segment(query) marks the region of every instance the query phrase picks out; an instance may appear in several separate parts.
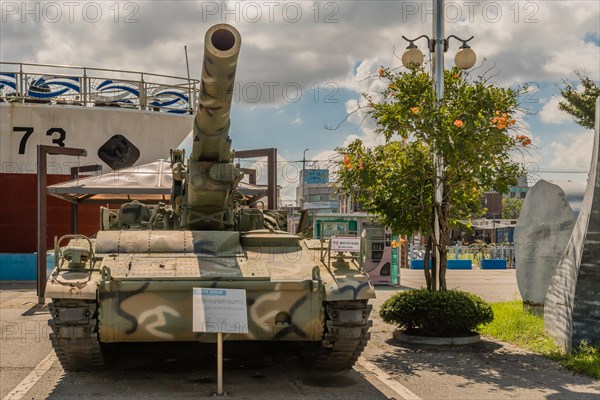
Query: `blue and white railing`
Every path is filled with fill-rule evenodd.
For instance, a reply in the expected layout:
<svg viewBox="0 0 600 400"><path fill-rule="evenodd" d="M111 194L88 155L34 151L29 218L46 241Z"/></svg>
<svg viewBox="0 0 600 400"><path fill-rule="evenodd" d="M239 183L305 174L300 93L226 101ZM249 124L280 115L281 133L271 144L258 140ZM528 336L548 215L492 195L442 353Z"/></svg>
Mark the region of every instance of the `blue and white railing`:
<svg viewBox="0 0 600 400"><path fill-rule="evenodd" d="M0 102L38 103L82 106L119 107L175 113L193 113L196 109L200 80L157 74L129 71L94 68L21 63L0 62Z"/></svg>

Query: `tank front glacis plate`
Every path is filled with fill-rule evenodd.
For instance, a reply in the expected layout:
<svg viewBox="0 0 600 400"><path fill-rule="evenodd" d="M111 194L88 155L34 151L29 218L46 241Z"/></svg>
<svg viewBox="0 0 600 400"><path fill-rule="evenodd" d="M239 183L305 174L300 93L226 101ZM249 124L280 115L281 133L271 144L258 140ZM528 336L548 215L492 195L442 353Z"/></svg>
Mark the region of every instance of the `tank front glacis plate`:
<svg viewBox="0 0 600 400"><path fill-rule="evenodd" d="M245 289L248 309L248 334L225 334L225 340L269 340L314 341L322 340L323 327L322 295L311 281L288 283L283 282L277 283L266 281L240 281L222 282L200 281L194 282L186 281L136 281L112 281L108 290L100 289L99 332L101 342L201 341L208 342L215 341L215 334L192 332L193 311L192 304L194 287L212 287Z"/></svg>
<svg viewBox="0 0 600 400"><path fill-rule="evenodd" d="M326 302L327 301L364 300L375 298L375 291L372 283L366 274L354 273L346 271L334 270L334 274L322 275Z"/></svg>
<svg viewBox="0 0 600 400"><path fill-rule="evenodd" d="M273 244L240 247L237 232L114 232L100 232L96 245L98 260L89 282L81 280L75 291L65 279L74 273L63 271L57 279L62 283L49 286L53 299L91 298L97 292L98 304L99 337L101 342L172 341L214 341L214 335L192 332L193 287L245 289L247 294L249 334L228 335L228 340L291 340L318 341L322 339L325 321L324 302L367 300L376 296L366 273L353 262L328 264L320 261L320 251L302 241L278 246ZM105 278L100 279L102 269Z"/></svg>
<svg viewBox="0 0 600 400"><path fill-rule="evenodd" d="M325 301L332 301L359 300L366 300L375 298L375 289L367 273L363 270L353 261L342 263L335 263L333 257L329 266L327 256L323 262L320 261L321 254L321 244L316 240L302 240L302 251L311 258L313 263L319 266L319 271L321 280L324 287ZM308 261L303 257L302 262L307 263Z"/></svg>
<svg viewBox="0 0 600 400"><path fill-rule="evenodd" d="M313 269L318 268L309 255L298 246L265 246L240 248L237 232L182 232L119 232L99 236L97 247L104 252L101 266L110 270L110 281L99 285L99 333L101 342L172 341L214 341L214 335L192 332L193 287L246 289L248 308L249 334L227 335L228 340L296 340L321 341L324 328L323 291L319 280L313 278ZM141 253L130 252L134 249L143 249ZM166 248L173 252L164 252Z"/></svg>

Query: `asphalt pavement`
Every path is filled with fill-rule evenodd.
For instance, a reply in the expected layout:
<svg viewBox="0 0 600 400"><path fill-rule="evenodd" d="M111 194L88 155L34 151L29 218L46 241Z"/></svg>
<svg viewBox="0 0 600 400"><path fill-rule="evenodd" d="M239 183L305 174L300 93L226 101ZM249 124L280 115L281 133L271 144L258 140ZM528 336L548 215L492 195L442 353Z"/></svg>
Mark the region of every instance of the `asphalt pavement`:
<svg viewBox="0 0 600 400"><path fill-rule="evenodd" d="M401 270L401 288L378 287L374 303L372 338L354 370L346 374L326 374L305 369L294 352L271 346L236 346L232 343L225 343L224 389L231 398L252 399L482 399L600 399L600 381L571 373L552 361L505 343L486 338L479 344L466 346L432 346L403 344L391 338L394 326L384 323L379 317L377 311L382 302L398 290L409 287L419 287L424 284L423 271ZM216 388L216 378L214 349L209 346L177 349L160 346L115 346L108 351L109 369L98 372L65 372L55 358L48 337L47 321L49 317L47 306L37 306L34 283L4 283L0 284L0 399L57 399L148 398L153 399L212 398ZM511 300L519 297L514 270L457 270L448 272L448 286L476 293L489 301Z"/></svg>

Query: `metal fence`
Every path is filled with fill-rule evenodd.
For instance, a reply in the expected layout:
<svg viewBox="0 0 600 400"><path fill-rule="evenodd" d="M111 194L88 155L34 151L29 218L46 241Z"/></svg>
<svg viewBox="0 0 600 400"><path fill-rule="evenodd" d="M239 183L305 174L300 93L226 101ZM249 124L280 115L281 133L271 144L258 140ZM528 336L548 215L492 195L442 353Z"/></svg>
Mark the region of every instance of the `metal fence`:
<svg viewBox="0 0 600 400"><path fill-rule="evenodd" d="M13 102L84 106L118 107L174 113L193 113L196 108L200 84L199 80L165 75L131 71L39 64L0 62L0 102Z"/></svg>
<svg viewBox="0 0 600 400"><path fill-rule="evenodd" d="M471 260L473 267L481 268L481 260L499 259L505 260L507 268L515 268L515 250L513 245L507 244L484 244L476 243L468 246L462 245L449 246L447 250L448 256L448 260ZM424 258L425 251L423 246L419 246L411 245L409 249L409 260Z"/></svg>

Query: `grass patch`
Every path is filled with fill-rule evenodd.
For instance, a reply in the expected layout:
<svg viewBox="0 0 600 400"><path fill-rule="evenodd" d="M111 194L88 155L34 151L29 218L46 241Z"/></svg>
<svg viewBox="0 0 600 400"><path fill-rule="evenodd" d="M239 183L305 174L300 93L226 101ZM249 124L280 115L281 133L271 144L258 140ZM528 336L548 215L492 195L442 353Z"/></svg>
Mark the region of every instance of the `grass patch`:
<svg viewBox="0 0 600 400"><path fill-rule="evenodd" d="M522 302L516 300L509 302L491 303L495 318L494 321L477 329L481 334L496 338L513 344L520 347L545 356L559 362L569 370L600 379L600 344L593 346L584 343L570 355L564 354L543 331L543 316L533 314L523 309Z"/></svg>

